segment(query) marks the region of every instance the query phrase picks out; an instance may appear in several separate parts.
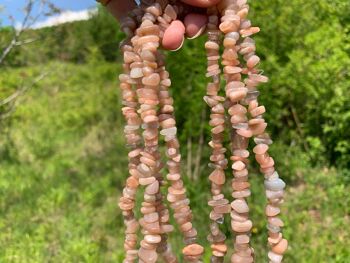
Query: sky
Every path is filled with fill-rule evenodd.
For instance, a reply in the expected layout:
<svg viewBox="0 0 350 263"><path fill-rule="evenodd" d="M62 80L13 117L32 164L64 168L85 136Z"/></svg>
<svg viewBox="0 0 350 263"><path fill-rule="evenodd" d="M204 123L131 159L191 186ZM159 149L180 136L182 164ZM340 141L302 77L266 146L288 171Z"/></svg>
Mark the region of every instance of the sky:
<svg viewBox="0 0 350 263"><path fill-rule="evenodd" d="M20 22L23 17L23 12L22 10L27 0L0 0L0 24L4 26L12 24L8 17L11 15L14 17L15 21ZM54 4L58 7L64 11L76 11L80 11L92 8L96 6L96 2L93 0L53 0ZM44 23L47 19L47 17L43 17L39 19L39 22ZM71 12L69 13L75 13Z"/></svg>

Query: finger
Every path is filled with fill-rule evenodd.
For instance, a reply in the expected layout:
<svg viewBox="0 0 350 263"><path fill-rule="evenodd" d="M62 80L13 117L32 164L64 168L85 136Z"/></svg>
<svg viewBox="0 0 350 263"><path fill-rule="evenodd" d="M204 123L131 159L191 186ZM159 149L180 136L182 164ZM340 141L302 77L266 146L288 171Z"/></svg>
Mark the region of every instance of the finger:
<svg viewBox="0 0 350 263"><path fill-rule="evenodd" d="M217 4L221 1L219 0L181 0L184 2L190 5L194 5L193 6L205 8L216 5Z"/></svg>
<svg viewBox="0 0 350 263"><path fill-rule="evenodd" d="M183 44L184 40L185 28L184 24L180 21L175 19L165 31L164 34L162 41L162 45L164 49L175 51L181 48Z"/></svg>
<svg viewBox="0 0 350 263"><path fill-rule="evenodd" d="M193 39L197 37L202 34L206 27L206 26L208 19L206 15L192 13L190 14L189 14L185 17L184 22L186 33L186 35L189 39Z"/></svg>

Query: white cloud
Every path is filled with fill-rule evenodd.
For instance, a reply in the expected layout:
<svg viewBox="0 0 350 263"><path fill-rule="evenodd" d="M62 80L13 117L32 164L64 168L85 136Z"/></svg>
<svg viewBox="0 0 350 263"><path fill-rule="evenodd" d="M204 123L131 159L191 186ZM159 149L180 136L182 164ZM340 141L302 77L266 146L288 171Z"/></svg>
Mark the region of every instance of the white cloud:
<svg viewBox="0 0 350 263"><path fill-rule="evenodd" d="M44 21L40 21L34 24L31 28L36 29L47 27L50 27L65 23L76 21L88 20L92 16L95 11L96 13L96 9L85 9L87 10L75 11L63 11L63 12L59 14L54 16L48 17Z"/></svg>

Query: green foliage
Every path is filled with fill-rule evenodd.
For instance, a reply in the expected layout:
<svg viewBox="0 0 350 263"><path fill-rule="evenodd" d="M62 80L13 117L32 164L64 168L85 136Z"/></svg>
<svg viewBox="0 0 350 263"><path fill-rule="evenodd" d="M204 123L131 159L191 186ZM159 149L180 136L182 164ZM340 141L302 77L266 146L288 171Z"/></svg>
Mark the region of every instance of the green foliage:
<svg viewBox="0 0 350 263"><path fill-rule="evenodd" d="M34 40L33 42L23 47L15 47L6 61L6 65L14 66L35 65L39 63L46 63L52 60L59 60L82 63L87 61L90 53L91 48L96 47L102 55L104 61L115 61L120 55L118 48L120 42L123 37L116 21L104 8L100 8L97 12L93 13L91 19L86 21L80 21L64 24L54 27L49 27L38 30L28 30L23 33L20 40ZM3 50L9 42L14 32L8 28L0 28L0 50Z"/></svg>
<svg viewBox="0 0 350 263"><path fill-rule="evenodd" d="M30 84L40 73L48 71L49 75L29 89L19 100L11 117L0 121L0 224L2 231L0 238L0 262L121 262L123 255L122 247L123 225L121 214L117 207L117 200L127 174L126 151L122 134L123 121L120 112L121 107L116 78L121 69L121 61L118 46L122 36L114 19L101 8L91 20L72 23L50 28L26 32L23 38L34 38L38 40L22 49L16 48L0 71L0 91L2 99L12 94L21 86ZM271 81L261 87L261 101L267 108L268 130L275 142L271 148L279 174L289 182L283 216L286 227L284 233L291 245L284 262L349 262L350 233L348 229L349 221L350 153L350 92L350 42L350 2L345 0L328 1L271 0L267 1L251 1L251 18L254 25L260 26L262 30L256 37L257 49L263 61L261 66ZM182 51L167 53L167 67L170 72L173 84L171 88L174 99L184 165L184 178L195 217L200 243L207 244L209 206L204 205L209 198L209 188L207 163L210 152L205 143L209 140L208 109L202 99L206 91L204 37L186 42ZM263 176L259 174L252 157L252 196L249 201L254 225L252 240L257 256L257 262L266 262L266 222L264 216ZM182 245L178 230L171 235L172 246L178 255ZM4 47L12 32L8 27L0 30L0 49ZM222 227L231 240L229 217ZM205 262L209 262L209 247L206 248ZM231 200L228 186L224 189L226 197ZM193 176L194 169L198 169L197 177ZM338 168L322 168L330 165Z"/></svg>
<svg viewBox="0 0 350 263"><path fill-rule="evenodd" d="M122 248L123 224L121 214L117 207L117 200L127 173L126 156L122 131L118 90L115 81L115 74L121 70L115 64L95 63L80 66L64 63L48 63L45 68L52 73L32 88L21 100L14 114L3 127L0 142L1 165L0 178L0 224L2 231L0 238L0 262L121 262L123 254ZM289 187L283 214L286 226L285 235L290 241L291 247L284 262L345 262L350 256L348 250L350 236L347 230L350 199L345 193L349 191L348 174L332 170L309 169L305 154L296 147L286 148L282 143L272 146L272 154L279 157L277 165L282 176L298 183ZM252 241L256 251L258 262L265 262L266 245L266 231L264 214L263 177L253 172L251 176L252 180L251 214L254 222ZM188 178L184 178L193 209L201 243L207 244L209 206L204 205L209 198L208 169L203 169L200 179L195 183ZM15 86L19 74L25 75L27 81L43 70L38 66L10 70L0 73L0 82ZM171 235L172 246L179 255L181 248L181 238L178 231ZM223 227L227 235L232 239L228 217ZM206 248L205 262L209 261L209 247ZM229 186L224 193L229 198Z"/></svg>
<svg viewBox="0 0 350 263"><path fill-rule="evenodd" d="M120 135L120 117L118 101L118 92L115 85L115 74L116 66L107 64L79 66L55 63L46 65L46 70L50 71L50 75L29 91L22 101L1 135L0 210L1 215L0 222L2 233L0 240L0 262L119 262L121 252L115 248L119 246L122 221L121 215L116 213L117 193L116 188L121 187L126 159L118 157L124 152L123 141ZM0 80L8 79L8 83L15 80L19 73L25 72L28 80L42 71L41 67L34 67L9 71L0 73Z"/></svg>
<svg viewBox="0 0 350 263"><path fill-rule="evenodd" d="M350 78L348 71L350 65L349 16L350 5L349 1L307 1L295 0L287 3L277 0L273 1L252 2L252 17L255 24L261 26L262 32L258 34L257 39L258 52L265 60L262 67L270 78L270 82L263 88L262 100L268 107L268 118L274 137L280 138L286 143L292 144L296 143L304 147L313 161L320 163L319 155L324 155L326 163L335 164L339 166L350 167L349 123L350 98L349 94Z"/></svg>

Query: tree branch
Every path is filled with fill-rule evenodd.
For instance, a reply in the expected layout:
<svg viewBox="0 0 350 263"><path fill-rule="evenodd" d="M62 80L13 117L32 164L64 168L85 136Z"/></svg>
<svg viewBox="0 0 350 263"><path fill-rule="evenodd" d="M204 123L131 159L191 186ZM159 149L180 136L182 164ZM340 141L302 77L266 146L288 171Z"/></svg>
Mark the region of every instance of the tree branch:
<svg viewBox="0 0 350 263"><path fill-rule="evenodd" d="M54 12L59 12L59 9L54 6L55 5L46 0L38 0L39 5L39 9L37 13L33 16L34 8L36 0L28 0L24 8L24 17L19 28L14 25L14 21L12 22L12 26L14 33L12 39L8 45L4 49L0 56L0 65L2 65L7 57L14 48L20 46L32 43L37 40L29 39L20 41L19 39L23 32L31 28L38 20L42 15L50 15L45 13L45 8L48 8Z"/></svg>
<svg viewBox="0 0 350 263"><path fill-rule="evenodd" d="M37 83L39 82L49 74L49 72L45 72L41 74L34 79L29 86L23 86L19 89L6 98L0 101L0 106L9 105L10 105L8 110L4 113L1 114L0 117L1 120L8 118L14 110L17 104L17 99L18 101L19 97L23 95L31 88Z"/></svg>

